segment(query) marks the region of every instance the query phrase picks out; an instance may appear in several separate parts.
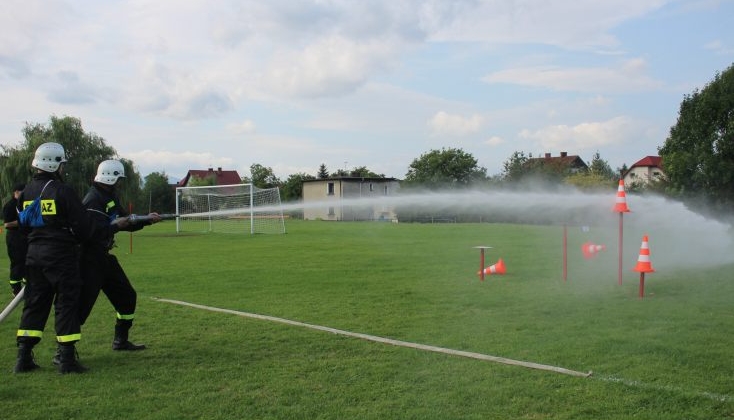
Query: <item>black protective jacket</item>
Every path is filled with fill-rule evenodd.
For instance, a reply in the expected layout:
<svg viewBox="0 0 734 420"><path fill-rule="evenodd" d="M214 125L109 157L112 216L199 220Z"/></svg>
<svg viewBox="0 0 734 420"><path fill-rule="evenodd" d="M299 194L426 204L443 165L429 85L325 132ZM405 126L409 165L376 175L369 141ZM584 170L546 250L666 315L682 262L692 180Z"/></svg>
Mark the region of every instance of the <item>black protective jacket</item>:
<svg viewBox="0 0 734 420"><path fill-rule="evenodd" d="M112 188L106 188L95 183L91 187L83 199L83 205L97 226L109 226L112 221L119 217L124 217L129 215L125 208L120 204ZM95 241L83 244L85 252L91 252L95 254L102 253L107 253L114 245L114 233L118 230L110 231L107 235L98 237ZM133 223L119 230L130 232L139 230L151 223Z"/></svg>
<svg viewBox="0 0 734 420"><path fill-rule="evenodd" d="M78 244L93 241L99 241L114 234L117 230L117 226L102 226L95 224L82 204L77 194L54 173L38 172L20 195L19 202L23 208L41 194L41 203L44 226L35 228L22 228L28 231L28 250L26 260L26 265L45 266L52 266L74 264L78 264Z"/></svg>

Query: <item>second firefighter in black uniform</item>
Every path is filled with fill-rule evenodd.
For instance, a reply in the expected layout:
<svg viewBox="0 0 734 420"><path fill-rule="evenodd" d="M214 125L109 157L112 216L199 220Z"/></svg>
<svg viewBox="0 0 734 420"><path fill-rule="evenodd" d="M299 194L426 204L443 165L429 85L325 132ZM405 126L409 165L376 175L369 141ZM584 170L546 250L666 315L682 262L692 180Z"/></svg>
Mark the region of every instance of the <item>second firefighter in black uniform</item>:
<svg viewBox="0 0 734 420"><path fill-rule="evenodd" d="M128 338L135 316L137 297L136 292L118 261L117 257L109 252L114 245L114 233L111 233L97 241L85 243L83 247L81 267L83 283L80 306L80 321L82 326L90 314L101 289L117 312L112 350L140 350L145 349L144 345L133 344ZM123 164L117 160L107 160L100 163L92 186L83 199L83 205L99 227L107 227L115 223L121 218L129 219L128 226L119 230L136 231L161 220L157 213L150 213L144 222L136 222L131 218L127 218L128 212L120 203L116 193L116 187L125 176Z"/></svg>

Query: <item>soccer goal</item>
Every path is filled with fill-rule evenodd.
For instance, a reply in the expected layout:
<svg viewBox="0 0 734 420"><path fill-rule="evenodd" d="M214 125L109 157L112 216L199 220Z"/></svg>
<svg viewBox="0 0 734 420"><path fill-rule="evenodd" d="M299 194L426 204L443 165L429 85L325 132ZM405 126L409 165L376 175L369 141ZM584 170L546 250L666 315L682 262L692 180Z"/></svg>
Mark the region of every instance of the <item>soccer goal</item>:
<svg viewBox="0 0 734 420"><path fill-rule="evenodd" d="M176 232L184 232L250 233L285 234L285 225L278 187L264 189L258 188L250 184L183 187L176 188L176 212L179 216L176 220Z"/></svg>

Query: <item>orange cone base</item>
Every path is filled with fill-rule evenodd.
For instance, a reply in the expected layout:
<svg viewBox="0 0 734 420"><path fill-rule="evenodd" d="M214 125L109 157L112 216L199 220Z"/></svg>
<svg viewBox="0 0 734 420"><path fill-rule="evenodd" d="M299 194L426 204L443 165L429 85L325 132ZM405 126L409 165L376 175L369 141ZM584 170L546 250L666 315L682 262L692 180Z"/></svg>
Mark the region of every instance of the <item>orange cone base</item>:
<svg viewBox="0 0 734 420"><path fill-rule="evenodd" d="M590 259L596 257L600 251L605 250L605 245L600 245L594 244L590 242L585 242L581 247L582 253L585 259Z"/></svg>
<svg viewBox="0 0 734 420"><path fill-rule="evenodd" d="M490 266L485 268L483 271L485 275L498 274L505 274L506 272L506 268L503 260L500 258L496 264ZM480 273L477 274L481 274L481 271Z"/></svg>

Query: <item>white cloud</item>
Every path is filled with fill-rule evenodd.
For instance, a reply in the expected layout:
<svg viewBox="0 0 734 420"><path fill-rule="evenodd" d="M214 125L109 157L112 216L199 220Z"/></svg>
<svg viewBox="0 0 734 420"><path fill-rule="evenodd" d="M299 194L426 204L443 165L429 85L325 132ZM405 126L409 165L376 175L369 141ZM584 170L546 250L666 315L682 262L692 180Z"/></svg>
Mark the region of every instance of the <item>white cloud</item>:
<svg viewBox="0 0 734 420"><path fill-rule="evenodd" d="M481 127L483 122L483 118L476 114L466 117L459 115L455 115L449 114L443 111L439 111L432 117L428 123L431 129L435 134L463 136L477 132Z"/></svg>
<svg viewBox="0 0 734 420"><path fill-rule="evenodd" d="M704 49L712 51L719 55L730 56L734 55L734 47L726 45L723 41L719 40L716 40L709 42L704 45Z"/></svg>
<svg viewBox="0 0 734 420"><path fill-rule="evenodd" d="M607 32L621 23L644 15L664 6L670 0L608 0L599 2L568 0L559 0L540 2L533 0L489 0L481 2L448 2L436 0L422 3L418 11L423 26L430 34L431 39L437 41L458 41L504 43L512 44L531 43L562 46L566 48L606 47L615 49L619 41Z"/></svg>
<svg viewBox="0 0 734 420"><path fill-rule="evenodd" d="M218 167L227 168L231 168L234 162L232 158L217 157L210 153L206 152L202 153L188 151L176 152L165 150L153 150L148 149L140 151L124 153L122 157L134 161L136 166L148 169L143 171L143 175L154 171L161 172L165 172L170 175L185 175L191 169L202 169Z"/></svg>
<svg viewBox="0 0 734 420"><path fill-rule="evenodd" d="M534 131L525 129L519 133L519 138L533 140L544 150L561 150L566 151L573 150L577 151L592 150L604 146L614 145L621 146L634 140L637 135L644 130L641 124L628 117L619 116L606 121L581 123L574 126L560 125L549 126Z"/></svg>
<svg viewBox="0 0 734 420"><path fill-rule="evenodd" d="M504 83L543 88L559 91L623 93L637 92L654 90L661 87L662 83L653 79L646 75L646 60L636 58L619 63L616 67L600 67L592 68L552 66L541 66L518 68L511 68L491 73L481 79L488 83Z"/></svg>
<svg viewBox="0 0 734 420"><path fill-rule="evenodd" d="M395 54L390 43L377 40L369 42L360 42L340 36L333 36L320 39L308 45L300 52L288 51L275 55L269 65L263 81L270 90L289 96L315 97L326 96L337 96L352 92L364 83L376 71L382 69L395 58Z"/></svg>
<svg viewBox="0 0 734 420"><path fill-rule="evenodd" d="M490 146L498 146L505 143L504 139L498 136L493 136L483 142L486 144Z"/></svg>
<svg viewBox="0 0 734 420"><path fill-rule="evenodd" d="M227 130L231 133L235 135L250 134L256 132L256 127L254 122L248 119L238 123L232 123L227 126Z"/></svg>

